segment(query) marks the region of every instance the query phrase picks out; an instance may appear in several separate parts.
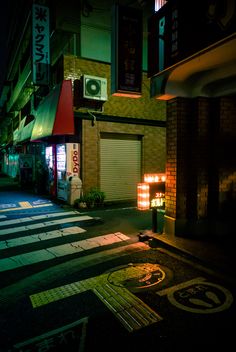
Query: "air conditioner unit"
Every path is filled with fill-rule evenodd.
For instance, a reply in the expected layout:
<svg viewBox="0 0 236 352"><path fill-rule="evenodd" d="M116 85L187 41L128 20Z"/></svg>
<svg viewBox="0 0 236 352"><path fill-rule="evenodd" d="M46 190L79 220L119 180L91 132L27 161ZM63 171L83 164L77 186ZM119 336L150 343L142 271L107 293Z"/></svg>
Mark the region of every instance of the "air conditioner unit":
<svg viewBox="0 0 236 352"><path fill-rule="evenodd" d="M107 99L107 80L106 78L88 75L84 75L83 78L83 98L89 99L102 101L106 101Z"/></svg>

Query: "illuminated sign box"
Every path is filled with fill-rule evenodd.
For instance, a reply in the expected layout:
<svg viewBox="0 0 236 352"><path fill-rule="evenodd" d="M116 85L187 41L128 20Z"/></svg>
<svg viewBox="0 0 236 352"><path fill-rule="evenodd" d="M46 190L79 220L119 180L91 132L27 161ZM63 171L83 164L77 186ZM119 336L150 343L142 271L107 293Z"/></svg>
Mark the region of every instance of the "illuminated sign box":
<svg viewBox="0 0 236 352"><path fill-rule="evenodd" d="M150 193L149 188L150 188L148 183L138 183L137 188L137 206L139 210L146 210L150 208L149 191Z"/></svg>
<svg viewBox="0 0 236 352"><path fill-rule="evenodd" d="M149 183L165 182L166 180L166 175L163 173L160 173L156 174L144 174L144 182Z"/></svg>
<svg viewBox="0 0 236 352"><path fill-rule="evenodd" d="M163 209L165 208L165 182L166 178L165 174L144 174L144 182L142 183L138 183L137 188L137 206L138 210L146 210L154 208Z"/></svg>
<svg viewBox="0 0 236 352"><path fill-rule="evenodd" d="M143 10L127 6L122 6L117 4L112 7L112 37L111 46L112 44L111 53L112 58L111 61L111 92L113 96L120 96L132 98L140 98L142 94L142 55L143 33L143 16L142 11Z"/></svg>
<svg viewBox="0 0 236 352"><path fill-rule="evenodd" d="M150 208L154 208L163 209L165 208L165 182L156 182L158 183L154 183L150 184L150 191L149 195L150 199Z"/></svg>
<svg viewBox="0 0 236 352"><path fill-rule="evenodd" d="M49 25L50 21L49 12L49 8L38 4L33 4L32 7L32 80L35 85L49 85L50 58L50 32Z"/></svg>

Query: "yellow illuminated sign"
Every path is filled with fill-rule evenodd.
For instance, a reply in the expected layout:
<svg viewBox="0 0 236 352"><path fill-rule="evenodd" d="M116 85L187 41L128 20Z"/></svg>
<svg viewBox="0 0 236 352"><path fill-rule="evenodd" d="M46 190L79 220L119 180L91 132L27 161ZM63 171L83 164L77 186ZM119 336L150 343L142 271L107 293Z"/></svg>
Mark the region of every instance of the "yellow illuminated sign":
<svg viewBox="0 0 236 352"><path fill-rule="evenodd" d="M155 198L151 199L150 204L151 208L154 207L163 207L165 202L165 194L163 193L156 193L158 196Z"/></svg>
<svg viewBox="0 0 236 352"><path fill-rule="evenodd" d="M137 206L139 210L146 210L152 208L164 208L165 206L165 187L166 175L162 173L158 173L160 174L144 174L144 182L142 183L138 183L137 188Z"/></svg>

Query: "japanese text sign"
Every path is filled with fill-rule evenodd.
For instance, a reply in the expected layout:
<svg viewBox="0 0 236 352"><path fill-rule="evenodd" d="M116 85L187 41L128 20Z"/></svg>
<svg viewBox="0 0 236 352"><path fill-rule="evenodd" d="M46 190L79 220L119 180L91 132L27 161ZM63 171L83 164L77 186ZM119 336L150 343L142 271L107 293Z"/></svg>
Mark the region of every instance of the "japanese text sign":
<svg viewBox="0 0 236 352"><path fill-rule="evenodd" d="M158 182L156 183L151 183L150 186L150 208L154 208L165 209L165 182Z"/></svg>
<svg viewBox="0 0 236 352"><path fill-rule="evenodd" d="M142 19L142 12L141 10L125 6L114 5L112 15L112 50L111 71L112 77L111 86L113 95L134 97L136 98L141 96L142 90L142 46L143 42Z"/></svg>
<svg viewBox="0 0 236 352"><path fill-rule="evenodd" d="M50 50L49 27L49 8L47 7L36 4L33 4L32 9L32 57L33 65L32 69L33 77L33 83L37 85L49 85L49 76L50 54Z"/></svg>

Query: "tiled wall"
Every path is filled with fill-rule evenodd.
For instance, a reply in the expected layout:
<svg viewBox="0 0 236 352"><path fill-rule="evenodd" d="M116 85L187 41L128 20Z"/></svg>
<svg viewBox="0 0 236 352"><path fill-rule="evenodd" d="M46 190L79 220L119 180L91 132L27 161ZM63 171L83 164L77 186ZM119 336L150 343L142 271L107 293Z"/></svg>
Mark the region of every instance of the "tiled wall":
<svg viewBox="0 0 236 352"><path fill-rule="evenodd" d="M218 221L222 214L222 207L229 198L231 202L235 207L236 197L236 158L235 154L236 146L236 108L235 97L208 98L202 97L192 99L188 98L177 98L168 102L167 107L167 149L166 172L167 176L166 189L166 216L185 225L188 223L188 231L191 232L191 226L204 220ZM181 231L186 231L183 226Z"/></svg>
<svg viewBox="0 0 236 352"><path fill-rule="evenodd" d="M93 127L91 121L83 120L82 127L82 178L84 191L88 190L90 187L99 186L100 180L100 134L103 132L131 134L142 136L142 174L146 173L165 172L166 152L166 128L146 125L111 122L96 121ZM131 117L143 119L166 121L166 103L150 98L150 91L149 89L150 81L144 72L143 74L142 97L138 99L110 96L110 65L83 59L77 58L73 56L66 56L64 59L64 76L66 80L73 77L79 79L81 75L86 74L102 77L106 77L108 81L108 99L103 106L103 114L107 115L125 117Z"/></svg>
<svg viewBox="0 0 236 352"><path fill-rule="evenodd" d="M220 111L220 124L219 131L220 129L219 142L219 154L222 161L220 164L219 177L219 183L220 199L221 205L228 200L229 201L234 201L235 203L236 197L236 97L225 97L221 98Z"/></svg>
<svg viewBox="0 0 236 352"><path fill-rule="evenodd" d="M166 102L150 98L150 80L144 72L143 74L142 97L137 99L133 98L128 98L113 96L111 96L110 85L111 87L110 64L101 63L94 61L78 58L74 56L64 56L64 78L68 79L73 77L79 79L84 74L92 75L107 78L108 86L108 100L104 104L104 114L116 116L131 117L166 121Z"/></svg>

